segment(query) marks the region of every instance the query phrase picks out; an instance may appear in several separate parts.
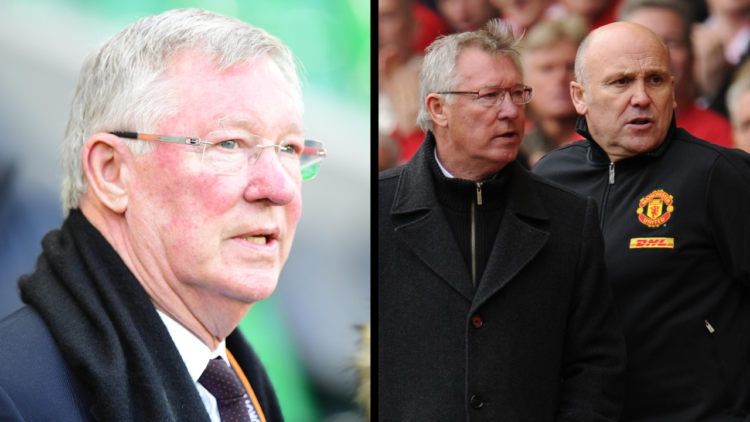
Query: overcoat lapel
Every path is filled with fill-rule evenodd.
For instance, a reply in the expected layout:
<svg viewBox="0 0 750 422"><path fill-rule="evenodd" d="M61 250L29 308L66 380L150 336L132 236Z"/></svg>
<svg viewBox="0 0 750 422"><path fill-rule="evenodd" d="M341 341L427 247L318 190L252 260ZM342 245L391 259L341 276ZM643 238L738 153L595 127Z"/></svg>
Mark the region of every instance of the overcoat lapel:
<svg viewBox="0 0 750 422"><path fill-rule="evenodd" d="M528 223L529 218L522 219L518 216L529 217L533 220L544 220L548 218L541 201L538 197L528 174L516 162L509 164L513 166L507 199L507 207L485 271L480 282L471 307L472 313L488 299L509 283L539 252L546 243L549 237L549 233Z"/></svg>
<svg viewBox="0 0 750 422"><path fill-rule="evenodd" d="M395 196L391 213L395 223L395 230L407 245L424 264L469 301L471 301L475 293L472 284L471 277L446 218L437 200L434 182L424 154L433 152L423 144L415 155L404 167Z"/></svg>

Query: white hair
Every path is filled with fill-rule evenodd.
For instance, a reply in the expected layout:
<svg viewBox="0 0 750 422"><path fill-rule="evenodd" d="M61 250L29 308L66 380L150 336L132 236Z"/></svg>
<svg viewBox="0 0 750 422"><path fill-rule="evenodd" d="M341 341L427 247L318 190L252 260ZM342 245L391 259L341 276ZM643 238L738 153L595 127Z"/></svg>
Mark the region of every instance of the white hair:
<svg viewBox="0 0 750 422"><path fill-rule="evenodd" d="M496 57L502 55L511 58L519 73L523 76L518 45L523 35L516 30L512 25L499 19L492 19L479 31L459 33L439 38L427 48L420 74L420 108L417 118L417 124L426 132L433 129L433 122L426 108L425 99L429 94L444 91L454 91L461 81L461 75L456 70L457 58L462 51L468 48L477 48ZM450 96L446 98L449 104L453 102Z"/></svg>
<svg viewBox="0 0 750 422"><path fill-rule="evenodd" d="M301 90L296 61L290 49L277 38L260 29L237 19L198 9L176 9L161 14L140 19L106 41L85 58L71 106L64 140L60 150L64 175L62 195L64 213L79 206L81 198L88 188L81 161L82 148L89 137L98 132L124 131L153 133L163 117L177 112L180 106L166 73L169 60L175 53L192 49L203 53L218 63L216 71L221 71L232 66L249 64L268 58L278 66L291 87L295 103L302 113ZM153 150L153 142L127 141L127 145L133 154L138 155Z"/></svg>

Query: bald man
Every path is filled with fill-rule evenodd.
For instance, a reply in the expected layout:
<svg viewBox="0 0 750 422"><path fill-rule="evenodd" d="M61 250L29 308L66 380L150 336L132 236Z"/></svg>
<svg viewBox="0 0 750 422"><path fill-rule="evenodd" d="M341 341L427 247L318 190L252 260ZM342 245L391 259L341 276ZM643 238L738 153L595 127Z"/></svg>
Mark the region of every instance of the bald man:
<svg viewBox="0 0 750 422"><path fill-rule="evenodd" d="M596 200L605 241L605 258L618 312L625 333L628 357L626 396L621 422L743 421L749 410L748 380L750 353L750 258L750 156L741 151L727 149L701 140L675 125L674 79L671 75L669 52L658 36L645 27L632 23L613 23L592 32L579 47L575 68L576 81L571 83L571 96L579 116L576 129L585 139L547 154L534 168L535 172Z"/></svg>

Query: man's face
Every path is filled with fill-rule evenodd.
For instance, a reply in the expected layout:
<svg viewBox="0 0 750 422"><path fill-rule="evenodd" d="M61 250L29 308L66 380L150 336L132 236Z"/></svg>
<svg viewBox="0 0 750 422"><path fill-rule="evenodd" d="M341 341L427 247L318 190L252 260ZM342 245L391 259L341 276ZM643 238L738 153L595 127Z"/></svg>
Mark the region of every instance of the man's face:
<svg viewBox="0 0 750 422"><path fill-rule="evenodd" d="M619 160L653 150L663 142L670 125L675 104L673 95L674 79L670 74L668 55L660 40L649 30L639 25L624 23L617 23L603 28L596 38L592 40L585 57L588 69L588 82L582 99L575 102L578 113L586 115L588 125L593 137L614 162ZM580 89L580 85L573 83L572 88L574 100L576 100L576 89ZM621 42L624 38L629 42Z"/></svg>
<svg viewBox="0 0 750 422"><path fill-rule="evenodd" d="M487 0L438 0L437 5L441 14L451 28L456 32L465 32L478 30L489 20L497 16L497 12Z"/></svg>
<svg viewBox="0 0 750 422"><path fill-rule="evenodd" d="M750 153L750 89L740 95L738 103L736 122L733 127L733 134L735 146L749 153Z"/></svg>
<svg viewBox="0 0 750 422"><path fill-rule="evenodd" d="M404 0L378 0L378 36L379 48L390 47L394 48L399 51L404 50L408 50L411 39L410 25L412 24L410 11Z"/></svg>
<svg viewBox="0 0 750 422"><path fill-rule="evenodd" d="M450 151L454 158L464 163L471 163L477 167L497 167L498 162L504 164L514 160L524 133L525 105L514 104L510 98L510 94L506 93L504 99L499 105L487 106L480 104L475 95L455 95L455 103L446 106L446 114L448 118L448 145L438 146L440 151ZM469 48L458 55L457 70L464 77L455 91L476 91L484 87L496 86L509 87L523 84L523 80L512 59L502 55L495 57L475 48Z"/></svg>
<svg viewBox="0 0 750 422"><path fill-rule="evenodd" d="M249 303L267 298L275 288L281 268L289 253L301 208L300 181L284 172L274 148L264 148L256 163L235 175L218 174L204 166L196 147L158 142L154 151L138 158L126 215L131 243L141 262L151 262L155 268L146 268L150 272L159 272L195 315L206 315L229 299ZM179 54L171 60L167 75L179 101L176 113L163 118L156 133L167 135L195 136L205 140L210 132L230 130L238 135L247 132L266 138L277 145L284 137L302 137L301 113L293 102L292 92L277 66L267 59L248 65L229 68L217 73L204 56L188 52Z"/></svg>
<svg viewBox="0 0 750 422"><path fill-rule="evenodd" d="M630 14L627 21L640 24L650 29L662 39L669 49L670 53L672 72L675 79L676 93L687 91L692 83L691 73L691 55L688 42L683 31L682 19L678 14L671 10L662 8L648 7L649 8L642 8Z"/></svg>
<svg viewBox="0 0 750 422"><path fill-rule="evenodd" d="M528 52L525 58L526 70L526 81L533 89L533 96L529 105L532 111L541 118L562 119L577 115L570 96L570 82L575 80L574 68L577 45L571 41L563 39L549 46Z"/></svg>
<svg viewBox="0 0 750 422"><path fill-rule="evenodd" d="M503 19L507 19L513 22L513 24L525 28L529 28L538 21L549 4L551 0L492 0L491 4L498 9L502 11Z"/></svg>

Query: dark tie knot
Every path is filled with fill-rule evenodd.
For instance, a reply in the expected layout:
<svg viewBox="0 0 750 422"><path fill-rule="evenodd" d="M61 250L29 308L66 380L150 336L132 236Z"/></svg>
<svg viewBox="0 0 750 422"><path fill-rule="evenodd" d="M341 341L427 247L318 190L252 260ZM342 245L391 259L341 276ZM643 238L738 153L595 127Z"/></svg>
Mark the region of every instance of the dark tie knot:
<svg viewBox="0 0 750 422"><path fill-rule="evenodd" d="M202 374L198 381L210 393L218 400L224 400L240 398L244 396L246 392L244 387L233 369L220 357L210 360L208 365Z"/></svg>
<svg viewBox="0 0 750 422"><path fill-rule="evenodd" d="M233 368L225 361L220 357L211 360L198 381L208 392L216 398L218 408L222 422L262 422L248 395L247 391Z"/></svg>

